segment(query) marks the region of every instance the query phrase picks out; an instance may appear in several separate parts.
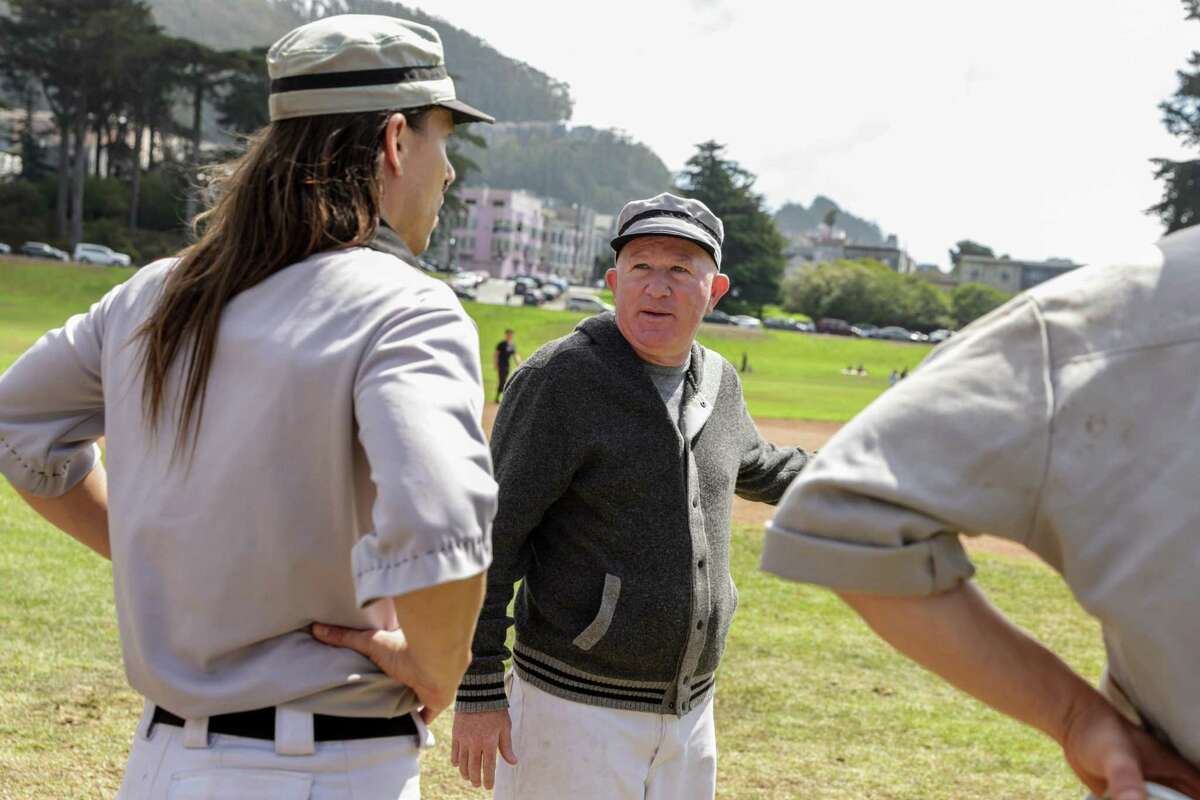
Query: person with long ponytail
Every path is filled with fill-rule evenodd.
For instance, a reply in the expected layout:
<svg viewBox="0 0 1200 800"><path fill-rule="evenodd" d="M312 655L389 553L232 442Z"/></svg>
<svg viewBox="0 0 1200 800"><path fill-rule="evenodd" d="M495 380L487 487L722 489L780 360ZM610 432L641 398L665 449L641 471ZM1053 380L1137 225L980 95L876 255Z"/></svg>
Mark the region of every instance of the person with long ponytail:
<svg viewBox="0 0 1200 800"><path fill-rule="evenodd" d="M212 206L195 221L195 242L177 257L154 263L40 340L0 377L0 470L37 513L111 561L125 672L146 701L119 796L123 800L229 797L394 799L419 797L418 752L430 721L450 703L465 669L489 560L496 488L481 422L483 395L477 330L449 288L416 268L454 174L445 147L456 123L493 120L457 99L435 30L388 16L346 15L319 20L288 33L268 51L271 123L216 177Z"/></svg>

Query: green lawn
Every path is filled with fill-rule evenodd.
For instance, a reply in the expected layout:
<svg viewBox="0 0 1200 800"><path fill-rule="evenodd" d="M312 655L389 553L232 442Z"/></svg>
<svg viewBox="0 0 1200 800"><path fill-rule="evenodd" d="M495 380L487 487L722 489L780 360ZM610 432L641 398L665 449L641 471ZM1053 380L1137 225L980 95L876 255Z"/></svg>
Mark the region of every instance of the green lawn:
<svg viewBox="0 0 1200 800"><path fill-rule="evenodd" d="M827 591L782 582L756 570L761 534L744 526L735 531L733 569L742 599L717 688L721 797L733 800L798 798L928 800L1036 800L1082 796L1052 743L964 698L885 648ZM108 564L36 518L6 485L0 488L0 731L0 800L47 800L112 797L118 784L141 700L124 684ZM1078 610L1059 580L1040 564L1010 558L979 556L980 580L999 605L1043 638L1092 679L1100 673L1101 655L1097 627ZM426 798L484 798L484 793L470 788L448 767L449 715L434 725L439 741L424 763Z"/></svg>
<svg viewBox="0 0 1200 800"><path fill-rule="evenodd" d="M720 797L735 800L790 798L956 800L1069 798L1083 795L1051 743L965 699L883 647L830 593L773 579L755 570L762 537L756 528L735 529L733 571L741 590L741 604L718 685L717 710L721 753ZM5 484L0 487L0 800L112 797L118 784L140 702L126 685L120 663L109 566L38 519ZM704 332L703 340L736 362L747 352L753 372L743 376L753 414L770 417L847 419L884 387L888 369L916 365L927 347L715 328ZM980 581L998 603L1094 680L1101 671L1098 627L1079 610L1054 574L1039 564L1014 558L979 556ZM44 331L84 307L130 272L0 260L0 369L7 366ZM515 327L522 351L570 330L581 315L468 304L480 327L486 363L505 326ZM448 716L436 724L440 744L425 763L426 798L483 798L448 768ZM862 362L872 373L871 379L841 378L840 368Z"/></svg>
<svg viewBox="0 0 1200 800"><path fill-rule="evenodd" d="M772 331L752 332L725 326L704 325L699 339L739 366L745 353L751 370L742 376L749 409L756 417L845 421L860 411L886 388L889 370L913 369L929 351L928 346ZM0 260L0 371L13 362L40 334L86 308L108 289L132 275L132 270L86 267L16 259ZM465 303L465 307L479 324L487 397L494 397L496 376L491 365L491 352L507 327L514 328L520 353L525 357L546 341L569 333L584 315L533 308ZM841 369L862 364L871 374L866 378L842 376Z"/></svg>
<svg viewBox="0 0 1200 800"><path fill-rule="evenodd" d="M751 371L741 375L748 407L754 416L765 418L847 421L887 388L889 371L915 368L931 349L922 345L803 334L784 331L749 331L731 326L703 325L699 340L740 367L745 353ZM464 305L479 325L488 398L494 396L496 376L491 366L491 351L502 338L505 328L513 328L519 352L525 357L546 341L567 334L585 315L578 313L548 311L536 308L500 306L468 303ZM869 377L851 377L840 374L845 367L861 365L869 372Z"/></svg>

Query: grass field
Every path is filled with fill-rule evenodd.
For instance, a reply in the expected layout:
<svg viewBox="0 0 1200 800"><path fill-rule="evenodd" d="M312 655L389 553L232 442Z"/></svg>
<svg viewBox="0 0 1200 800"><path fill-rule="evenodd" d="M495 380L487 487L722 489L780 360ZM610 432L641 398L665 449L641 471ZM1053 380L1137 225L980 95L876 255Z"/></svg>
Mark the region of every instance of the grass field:
<svg viewBox="0 0 1200 800"><path fill-rule="evenodd" d="M717 701L721 797L731 800L798 798L920 800L1036 800L1082 796L1051 743L964 698L883 647L829 592L782 582L755 570L762 536L754 528L735 531L734 574L742 599L719 680ZM108 564L37 519L5 485L0 495L0 800L53 800L112 797L119 782L140 702L123 680ZM1003 608L1054 646L1089 677L1097 677L1100 667L1097 628L1079 612L1058 580L1042 565L1014 558L980 556L981 582ZM426 798L484 798L486 793L469 788L448 766L448 715L434 725L440 742L424 763Z"/></svg>
<svg viewBox="0 0 1200 800"><path fill-rule="evenodd" d="M829 592L780 582L756 570L762 535L756 527L735 528L733 570L742 599L718 685L717 710L720 749L720 797L729 800L801 798L908 800L1037 800L1083 796L1052 743L964 698L882 646ZM118 784L140 702L124 682L108 565L38 519L4 483L0 488L0 800L51 800L112 797ZM760 416L845 419L868 402L886 381L841 378L838 369L861 360L875 375L918 362L926 348L775 333L749 335L720 328L704 340L732 359L747 351L755 371L744 377L753 412ZM1102 667L1097 626L1080 612L1056 576L1039 563L1012 557L979 555L980 582L1000 606L1094 680ZM0 370L46 330L86 306L129 271L0 262ZM580 315L472 305L487 359L504 326L516 327L521 350L570 330ZM483 798L448 768L448 715L434 726L440 742L424 763L426 798Z"/></svg>
<svg viewBox="0 0 1200 800"><path fill-rule="evenodd" d="M704 325L699 339L739 366L745 353L752 371L742 376L749 409L757 417L846 421L886 389L889 370L913 369L929 351L928 346L801 334L777 331L751 332L727 326ZM133 270L62 265L16 259L0 260L0 370L6 368L41 333L87 307L108 289L131 276ZM466 303L466 308L479 325L487 396L494 397L496 376L491 367L492 351L506 327L514 328L520 353L525 357L546 341L569 333L584 315L531 308ZM862 364L870 373L868 378L842 376L841 369Z"/></svg>

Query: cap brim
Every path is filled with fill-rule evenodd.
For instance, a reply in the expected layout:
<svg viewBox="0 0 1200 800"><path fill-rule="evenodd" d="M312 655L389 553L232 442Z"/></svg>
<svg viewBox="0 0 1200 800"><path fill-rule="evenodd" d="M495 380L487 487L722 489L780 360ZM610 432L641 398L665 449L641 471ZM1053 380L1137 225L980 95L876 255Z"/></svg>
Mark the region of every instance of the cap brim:
<svg viewBox="0 0 1200 800"><path fill-rule="evenodd" d="M451 111L455 124L462 124L475 122L494 123L495 118L459 100L455 99L439 102L435 104Z"/></svg>
<svg viewBox="0 0 1200 800"><path fill-rule="evenodd" d="M610 244L614 252L618 252L632 239L645 236L667 236L692 241L711 255L719 269L721 263L720 248L714 239L706 232L683 219L667 217L656 217L643 220L629 227L623 234L612 239Z"/></svg>

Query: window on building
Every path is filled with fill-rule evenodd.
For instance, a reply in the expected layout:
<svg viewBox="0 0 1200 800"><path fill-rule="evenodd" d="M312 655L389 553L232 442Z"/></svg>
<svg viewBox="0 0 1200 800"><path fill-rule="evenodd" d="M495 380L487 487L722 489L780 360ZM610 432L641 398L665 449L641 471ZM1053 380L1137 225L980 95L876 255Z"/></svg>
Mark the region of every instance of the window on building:
<svg viewBox="0 0 1200 800"><path fill-rule="evenodd" d="M476 199L472 198L465 198L464 203L469 206L473 206L477 203Z"/></svg>
<svg viewBox="0 0 1200 800"><path fill-rule="evenodd" d="M505 207L505 200L495 200L492 204L493 207Z"/></svg>

